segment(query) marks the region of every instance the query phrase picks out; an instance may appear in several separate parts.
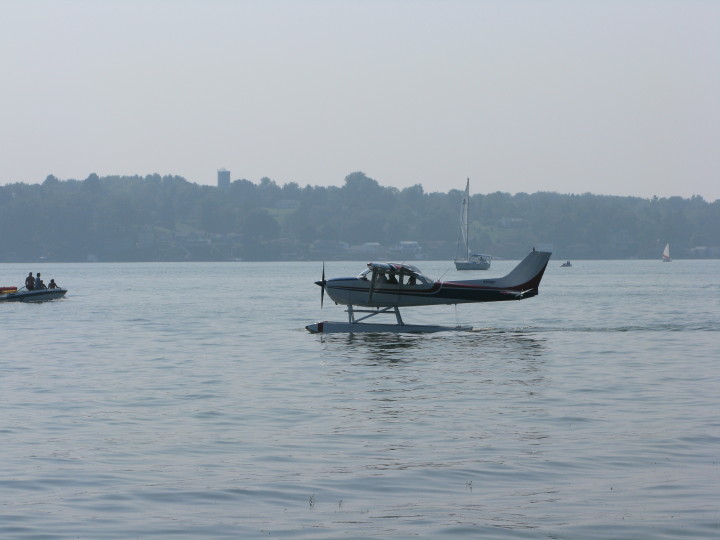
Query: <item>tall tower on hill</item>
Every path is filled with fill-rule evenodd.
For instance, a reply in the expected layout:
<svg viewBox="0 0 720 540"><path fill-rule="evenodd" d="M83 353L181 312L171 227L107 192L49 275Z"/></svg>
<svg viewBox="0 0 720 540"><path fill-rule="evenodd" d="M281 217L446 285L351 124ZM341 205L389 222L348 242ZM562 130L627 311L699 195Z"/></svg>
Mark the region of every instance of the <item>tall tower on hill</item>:
<svg viewBox="0 0 720 540"><path fill-rule="evenodd" d="M219 188L224 189L228 189L230 184L230 171L223 168L218 170L217 175L217 184Z"/></svg>

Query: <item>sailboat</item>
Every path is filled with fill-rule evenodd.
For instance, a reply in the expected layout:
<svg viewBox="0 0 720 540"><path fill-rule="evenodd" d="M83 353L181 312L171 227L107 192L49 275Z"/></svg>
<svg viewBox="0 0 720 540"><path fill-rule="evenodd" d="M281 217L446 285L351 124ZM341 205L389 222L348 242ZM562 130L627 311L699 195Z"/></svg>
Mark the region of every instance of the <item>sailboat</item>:
<svg viewBox="0 0 720 540"><path fill-rule="evenodd" d="M662 258L663 262L670 262L673 260L672 259L670 255L669 242L665 247L662 254Z"/></svg>
<svg viewBox="0 0 720 540"><path fill-rule="evenodd" d="M464 243L464 259L460 259L456 258L454 262L457 270L486 270L490 268L492 257L491 255L470 252L469 241L469 203L470 199L469 190L469 178L468 178L462 203L461 210L461 237Z"/></svg>

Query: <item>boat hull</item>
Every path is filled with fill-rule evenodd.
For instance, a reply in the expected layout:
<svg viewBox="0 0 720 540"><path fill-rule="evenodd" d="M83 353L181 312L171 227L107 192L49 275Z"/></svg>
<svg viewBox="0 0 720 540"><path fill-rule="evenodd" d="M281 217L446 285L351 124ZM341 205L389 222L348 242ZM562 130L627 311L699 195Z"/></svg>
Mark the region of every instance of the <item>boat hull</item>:
<svg viewBox="0 0 720 540"><path fill-rule="evenodd" d="M491 265L491 261L454 261L456 270L488 270Z"/></svg>
<svg viewBox="0 0 720 540"><path fill-rule="evenodd" d="M67 289L45 289L29 291L22 291L0 295L0 302L42 302L54 300L61 298L67 293Z"/></svg>

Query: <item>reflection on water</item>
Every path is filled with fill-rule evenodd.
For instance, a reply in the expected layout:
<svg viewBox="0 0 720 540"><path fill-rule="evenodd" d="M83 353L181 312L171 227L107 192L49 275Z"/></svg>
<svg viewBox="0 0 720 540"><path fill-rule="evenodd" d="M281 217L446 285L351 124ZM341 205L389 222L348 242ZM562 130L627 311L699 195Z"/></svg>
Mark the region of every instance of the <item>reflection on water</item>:
<svg viewBox="0 0 720 540"><path fill-rule="evenodd" d="M424 334L361 333L355 334L338 334L322 335L318 338L328 352L335 350L349 357L354 358L361 354L374 362L397 362L419 360L425 355L409 354L414 350L430 347L447 353L446 360L451 361L454 356L465 354L480 358L487 356L493 351L504 354L510 353L519 357L543 355L545 338L538 337L534 331L478 330L469 332Z"/></svg>
<svg viewBox="0 0 720 540"><path fill-rule="evenodd" d="M427 444L426 428L436 422L446 423L436 442L439 453L448 441L462 441L464 458L452 466L460 466L466 459L472 464L475 451L486 455L500 433L526 448L520 452L529 455L539 455L538 446L550 435L537 424L548 413L543 405L548 379L545 373L546 338L539 338L528 332L483 332L427 335L359 334L339 338L336 335L323 340L325 359L334 369L329 372L330 387L342 387L343 422L334 428L336 434L364 434L365 450L375 445L372 441L383 443L377 449L381 462L367 467L406 469L418 466L386 453L402 448L404 454L412 454L418 444ZM424 468L448 467L447 458L438 456L431 462L424 460ZM483 459L490 462L503 461L497 457L487 456ZM420 431L426 443L418 441ZM352 381L352 391L348 391L348 381Z"/></svg>
<svg viewBox="0 0 720 540"><path fill-rule="evenodd" d="M416 334L367 333L359 333L355 334L331 334L322 336L321 343L331 344L336 343L351 348L348 350L359 351L391 352L398 349L407 349L423 345L418 339L424 337Z"/></svg>

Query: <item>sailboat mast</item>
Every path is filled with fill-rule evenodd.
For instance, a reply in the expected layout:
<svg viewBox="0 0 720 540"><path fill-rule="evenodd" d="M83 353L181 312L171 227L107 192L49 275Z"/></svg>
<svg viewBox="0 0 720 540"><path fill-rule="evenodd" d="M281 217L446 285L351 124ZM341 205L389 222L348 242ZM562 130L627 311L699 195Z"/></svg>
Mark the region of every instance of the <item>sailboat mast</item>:
<svg viewBox="0 0 720 540"><path fill-rule="evenodd" d="M466 256L465 260L469 261L470 256L469 241L469 177L467 180L463 204L462 218L463 222L463 233L465 242L466 252Z"/></svg>

